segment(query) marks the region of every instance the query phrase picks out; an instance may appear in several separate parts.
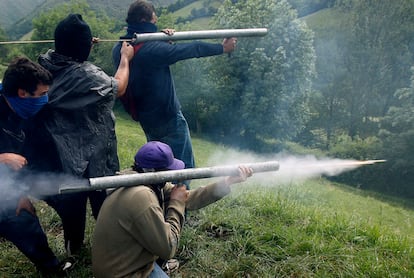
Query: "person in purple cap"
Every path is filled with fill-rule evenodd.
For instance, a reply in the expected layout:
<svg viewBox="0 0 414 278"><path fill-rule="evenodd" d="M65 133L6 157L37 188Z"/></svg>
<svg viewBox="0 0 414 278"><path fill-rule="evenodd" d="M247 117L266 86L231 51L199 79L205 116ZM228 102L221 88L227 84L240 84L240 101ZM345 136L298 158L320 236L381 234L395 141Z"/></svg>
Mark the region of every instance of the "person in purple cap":
<svg viewBox="0 0 414 278"><path fill-rule="evenodd" d="M185 209L194 210L204 207L226 196L231 190L230 185L244 181L252 175L252 169L244 166L240 166L239 176L227 177L220 181L188 191L185 186L168 183L153 184L131 187L122 187L117 189L106 198L99 214L94 231L92 243L92 269L95 278L114 277L169 277L156 262L159 258L167 260L173 257L177 250L181 231L184 221L184 215ZM136 154L133 168L135 172L148 172L184 169L184 163L174 157L171 148L167 145L158 141L150 141L140 148Z"/></svg>

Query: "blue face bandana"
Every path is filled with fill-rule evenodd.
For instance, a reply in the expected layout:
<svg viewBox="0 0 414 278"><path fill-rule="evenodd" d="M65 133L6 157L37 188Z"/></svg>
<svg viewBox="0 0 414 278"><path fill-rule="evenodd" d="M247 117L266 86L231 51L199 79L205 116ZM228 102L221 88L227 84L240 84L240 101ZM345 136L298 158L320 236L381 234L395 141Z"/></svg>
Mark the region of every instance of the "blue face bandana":
<svg viewBox="0 0 414 278"><path fill-rule="evenodd" d="M29 98L11 97L6 97L9 103L18 116L19 115L22 119L27 119L34 116L35 114L39 112L42 107L48 102L48 95L46 94L40 97Z"/></svg>

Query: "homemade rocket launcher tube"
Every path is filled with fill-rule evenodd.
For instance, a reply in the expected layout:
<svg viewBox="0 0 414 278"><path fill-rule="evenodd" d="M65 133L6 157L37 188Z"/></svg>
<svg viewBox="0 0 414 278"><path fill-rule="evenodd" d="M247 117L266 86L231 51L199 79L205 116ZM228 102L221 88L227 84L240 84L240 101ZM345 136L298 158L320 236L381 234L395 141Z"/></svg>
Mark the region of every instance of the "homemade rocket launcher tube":
<svg viewBox="0 0 414 278"><path fill-rule="evenodd" d="M244 37L252 37L265 36L268 32L267 28L250 28L246 29L225 29L211 30L189 31L177 31L172 35L168 35L162 32L151 33L147 33L139 34L135 33L133 39L99 39L99 42L111 42L126 41L135 44L142 42L158 40L165 40L169 41L184 40L211 39L217 38ZM20 44L43 43L53 43L54 40L19 40L15 41L0 41L0 45L7 44Z"/></svg>
<svg viewBox="0 0 414 278"><path fill-rule="evenodd" d="M72 185L62 185L59 190L60 194L79 192L99 190L114 188L153 184L171 181L177 182L187 180L226 176L235 176L239 175L239 165L229 165L225 166L218 166L202 168L192 168L179 170L175 170L130 174L90 178L83 183ZM248 163L241 163L241 165L252 168L254 173L276 171L279 169L279 163L276 161L266 161L268 162Z"/></svg>
<svg viewBox="0 0 414 278"><path fill-rule="evenodd" d="M232 29L210 30L190 31L186 31L176 32L172 35L168 35L162 32L152 33L135 34L132 40L132 44L136 44L141 42L152 41L166 40L170 41L183 40L211 39L217 38L244 37L252 37L265 36L268 32L267 28L251 28L247 29Z"/></svg>

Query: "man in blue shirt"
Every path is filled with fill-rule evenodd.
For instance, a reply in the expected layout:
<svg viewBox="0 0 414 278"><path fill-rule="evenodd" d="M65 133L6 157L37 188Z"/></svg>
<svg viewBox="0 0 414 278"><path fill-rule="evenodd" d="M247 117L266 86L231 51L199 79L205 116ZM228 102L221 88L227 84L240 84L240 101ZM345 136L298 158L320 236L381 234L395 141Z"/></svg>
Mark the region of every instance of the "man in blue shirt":
<svg viewBox="0 0 414 278"><path fill-rule="evenodd" d="M170 69L171 65L181 60L218 55L234 51L237 38L228 38L223 40L222 44L196 41L188 43L180 43L174 44L164 41L149 41L135 46L136 52L131 65L129 81L124 101L128 102L127 109L135 120L140 122L148 141L160 141L169 145L172 149L175 157L183 161L186 168L194 168L195 166L191 140L188 125L181 111L181 107L177 97L173 80ZM152 33L157 32L157 18L154 7L150 2L143 0L137 0L130 5L126 21L128 25L127 34L120 39L131 39L135 33ZM113 47L113 58L115 67L118 66L120 57L119 53L120 43ZM162 31L172 35L175 30L167 29Z"/></svg>

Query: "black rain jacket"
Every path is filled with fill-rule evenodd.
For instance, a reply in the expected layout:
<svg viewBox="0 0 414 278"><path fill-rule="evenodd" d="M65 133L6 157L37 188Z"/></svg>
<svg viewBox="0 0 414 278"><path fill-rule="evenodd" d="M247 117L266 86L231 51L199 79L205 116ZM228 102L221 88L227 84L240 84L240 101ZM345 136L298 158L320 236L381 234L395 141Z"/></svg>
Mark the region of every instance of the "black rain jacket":
<svg viewBox="0 0 414 278"><path fill-rule="evenodd" d="M112 111L118 88L118 83L114 78L109 76L99 68L88 62L79 63L57 53L50 49L46 54L39 56L39 63L53 74L54 81L49 91L49 102L41 111L35 119L35 129L30 131L32 147L28 150L28 157L35 161L30 162L35 165L35 170L62 172L85 178L112 175L119 170L119 163L117 155L117 144L115 132L115 117Z"/></svg>

